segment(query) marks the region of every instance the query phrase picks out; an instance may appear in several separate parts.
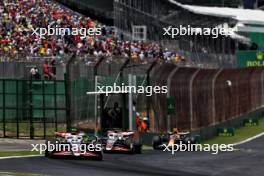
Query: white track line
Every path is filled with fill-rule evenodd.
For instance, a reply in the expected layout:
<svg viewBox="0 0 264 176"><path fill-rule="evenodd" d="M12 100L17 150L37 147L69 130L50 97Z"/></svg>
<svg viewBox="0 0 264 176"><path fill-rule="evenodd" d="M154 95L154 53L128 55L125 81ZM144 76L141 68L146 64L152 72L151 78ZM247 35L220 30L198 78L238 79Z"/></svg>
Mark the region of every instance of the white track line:
<svg viewBox="0 0 264 176"><path fill-rule="evenodd" d="M264 132L262 133L261 133L255 136L251 137L247 139L233 144L233 146L235 146L249 142L253 140L262 136L264 136Z"/></svg>
<svg viewBox="0 0 264 176"><path fill-rule="evenodd" d="M10 159L21 158L36 157L43 156L41 155L26 155L24 156L12 156L4 157L0 157L0 160L6 159Z"/></svg>

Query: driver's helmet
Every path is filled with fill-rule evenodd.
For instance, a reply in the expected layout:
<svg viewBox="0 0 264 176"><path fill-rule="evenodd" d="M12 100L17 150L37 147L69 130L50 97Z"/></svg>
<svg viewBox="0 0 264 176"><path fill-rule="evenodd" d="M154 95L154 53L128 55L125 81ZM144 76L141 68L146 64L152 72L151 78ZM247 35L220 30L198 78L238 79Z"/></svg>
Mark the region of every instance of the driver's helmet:
<svg viewBox="0 0 264 176"><path fill-rule="evenodd" d="M82 141L82 136L76 135L71 135L66 137L66 141L69 143L81 143Z"/></svg>
<svg viewBox="0 0 264 176"><path fill-rule="evenodd" d="M177 128L173 128L172 133L174 134L178 134L179 132Z"/></svg>
<svg viewBox="0 0 264 176"><path fill-rule="evenodd" d="M71 128L70 131L70 133L74 135L78 133L78 132L77 128Z"/></svg>

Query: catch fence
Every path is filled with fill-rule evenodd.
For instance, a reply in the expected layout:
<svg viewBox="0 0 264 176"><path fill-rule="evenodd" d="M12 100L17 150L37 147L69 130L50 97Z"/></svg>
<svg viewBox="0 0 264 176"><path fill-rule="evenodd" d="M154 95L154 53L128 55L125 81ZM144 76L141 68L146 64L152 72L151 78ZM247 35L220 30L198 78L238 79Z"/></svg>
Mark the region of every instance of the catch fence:
<svg viewBox="0 0 264 176"><path fill-rule="evenodd" d="M167 85L169 90L168 95L157 95L153 97L154 106L155 116L155 120L154 129L163 131L168 130L174 127L178 127L182 130L197 130L206 127L216 125L254 111L263 107L263 98L264 93L263 84L264 82L263 77L264 72L263 68L228 69L211 69L183 68L169 64L157 67L152 74L152 85ZM169 116L167 110L167 97L173 98L175 102L175 114Z"/></svg>
<svg viewBox="0 0 264 176"><path fill-rule="evenodd" d="M44 137L53 135L54 131L65 130L66 126L66 122L65 85L64 81L46 81L42 80L38 81L34 80L5 79L1 79L0 82L0 137L34 138L35 137L46 138Z"/></svg>
<svg viewBox="0 0 264 176"><path fill-rule="evenodd" d="M228 69L209 69L180 67L174 64L155 61L144 63L139 63L129 59L121 58L115 58L110 61L106 58L96 58L85 60L76 58L66 66L66 72L65 79L61 80L35 80L23 78L19 79L0 79L0 137L39 137L43 138L52 135L54 131L61 130L65 131L67 127L76 127L92 131L107 127L106 120L107 115L106 112L113 107L117 102L122 112L122 127L127 129L129 127L128 123L129 111L129 94L111 94L108 96L101 94L87 94L87 92L92 92L96 91L96 85L105 86L121 85L123 83L128 86L132 78L133 85L154 86L168 86L169 94L154 94L150 97L145 94L133 94L132 98L133 110L139 112L142 117L149 117L150 130L154 132L159 131L167 131L174 127L178 127L182 130L198 130L202 128L219 124L254 111L263 107L264 88L264 72L262 68ZM168 115L168 98L172 98L175 102L174 106L175 114Z"/></svg>

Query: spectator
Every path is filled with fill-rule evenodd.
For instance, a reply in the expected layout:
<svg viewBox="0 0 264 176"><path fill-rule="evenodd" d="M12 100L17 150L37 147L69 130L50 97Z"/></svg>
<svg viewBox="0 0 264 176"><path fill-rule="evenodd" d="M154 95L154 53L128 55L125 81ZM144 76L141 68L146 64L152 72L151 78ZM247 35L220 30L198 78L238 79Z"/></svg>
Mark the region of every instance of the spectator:
<svg viewBox="0 0 264 176"><path fill-rule="evenodd" d="M143 121L141 123L141 131L143 132L147 132L148 130L148 121L147 123L148 119L149 118L143 118Z"/></svg>
<svg viewBox="0 0 264 176"><path fill-rule="evenodd" d="M54 77L53 73L50 72L50 67L48 61L47 59L43 65L43 70L44 78L50 80L51 80L55 79L55 75Z"/></svg>
<svg viewBox="0 0 264 176"><path fill-rule="evenodd" d="M33 67L33 69L32 67L30 71L31 79L40 80L40 75L37 68L35 67Z"/></svg>
<svg viewBox="0 0 264 176"><path fill-rule="evenodd" d="M120 34L120 41L116 36L115 31L113 27L106 26L88 17L86 17L63 6L53 1L45 0L26 0L22 1L4 0L0 2L0 52L1 56L8 56L8 58L18 56L54 56L62 56L60 55L75 53L77 56L84 57L91 55L97 57L105 56L109 57L116 56L121 56L126 58L130 57L137 62L139 61L143 63L148 59L164 58L169 62L175 53L167 49L163 53L161 46L155 43L124 41L124 35ZM46 29L49 26L59 28L85 28L97 27L102 28L102 36L89 36L85 37L68 35L61 36L57 35L51 35L41 38L37 35L32 35L33 29L45 27ZM51 73L56 76L56 71L53 66ZM55 64L52 60L51 67Z"/></svg>
<svg viewBox="0 0 264 176"><path fill-rule="evenodd" d="M138 131L141 131L141 120L140 115L137 111L136 116L136 127Z"/></svg>
<svg viewBox="0 0 264 176"><path fill-rule="evenodd" d="M55 58L52 58L51 63L51 72L55 77L56 75L56 62Z"/></svg>

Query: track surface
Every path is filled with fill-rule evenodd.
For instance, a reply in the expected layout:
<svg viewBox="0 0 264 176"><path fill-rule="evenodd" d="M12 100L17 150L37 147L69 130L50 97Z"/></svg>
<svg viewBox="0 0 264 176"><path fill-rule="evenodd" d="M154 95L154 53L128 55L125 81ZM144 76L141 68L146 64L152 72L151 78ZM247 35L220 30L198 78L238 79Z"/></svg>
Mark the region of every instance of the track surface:
<svg viewBox="0 0 264 176"><path fill-rule="evenodd" d="M105 154L103 161L76 160L68 159L50 159L42 157L38 157L0 160L0 171L38 173L57 176L89 175L96 176L119 176L123 175L128 176L136 175L140 176L144 175L148 176L206 176L210 175L217 176L263 176L264 170L263 164L264 162L264 152L263 148L264 144L264 137L260 137L248 143L235 147L239 149L239 150L232 152L225 152L214 155L207 152L177 152L174 156L167 152L159 151L145 151L140 155L114 154Z"/></svg>

